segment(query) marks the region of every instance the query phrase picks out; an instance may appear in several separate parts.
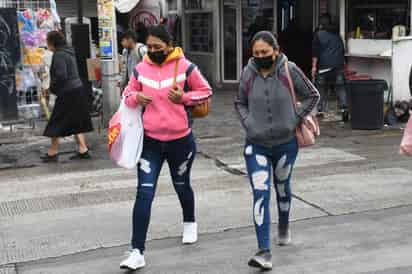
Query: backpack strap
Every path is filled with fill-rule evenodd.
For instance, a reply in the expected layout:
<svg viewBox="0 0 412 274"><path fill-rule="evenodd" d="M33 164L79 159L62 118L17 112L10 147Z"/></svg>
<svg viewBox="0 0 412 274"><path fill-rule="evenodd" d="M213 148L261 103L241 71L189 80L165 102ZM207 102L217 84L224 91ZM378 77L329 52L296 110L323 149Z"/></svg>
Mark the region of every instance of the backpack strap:
<svg viewBox="0 0 412 274"><path fill-rule="evenodd" d="M133 74L136 80L138 81L139 79L139 73L135 67L133 70Z"/></svg>
<svg viewBox="0 0 412 274"><path fill-rule="evenodd" d="M140 59L140 61L143 60L144 56L145 53L142 53L142 50L146 50L145 49L146 46L143 44L141 44L139 43L136 48L137 53Z"/></svg>
<svg viewBox="0 0 412 274"><path fill-rule="evenodd" d="M183 89L185 93L189 91L190 89L190 87L188 83L188 79L190 75L194 70L197 66L195 64L191 63L187 69L185 73L186 75L186 79L184 85L184 89ZM188 118L189 124L189 128L192 128L194 122L190 108L186 107L185 107Z"/></svg>
<svg viewBox="0 0 412 274"><path fill-rule="evenodd" d="M184 92L188 92L190 88L188 83L188 79L190 75L194 70L197 66L195 64L191 63L187 69L185 73L186 74L186 78L184 86Z"/></svg>

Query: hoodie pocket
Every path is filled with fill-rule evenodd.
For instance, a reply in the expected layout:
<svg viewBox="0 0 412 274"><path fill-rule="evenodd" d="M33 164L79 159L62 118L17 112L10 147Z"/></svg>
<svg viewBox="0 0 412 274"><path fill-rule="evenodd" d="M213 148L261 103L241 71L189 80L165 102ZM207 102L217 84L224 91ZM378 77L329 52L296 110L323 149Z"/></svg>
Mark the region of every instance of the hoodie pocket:
<svg viewBox="0 0 412 274"><path fill-rule="evenodd" d="M258 130L256 127L258 126L256 122L252 118L251 114L249 114L244 123L245 125L247 137L251 139L257 139L259 134Z"/></svg>

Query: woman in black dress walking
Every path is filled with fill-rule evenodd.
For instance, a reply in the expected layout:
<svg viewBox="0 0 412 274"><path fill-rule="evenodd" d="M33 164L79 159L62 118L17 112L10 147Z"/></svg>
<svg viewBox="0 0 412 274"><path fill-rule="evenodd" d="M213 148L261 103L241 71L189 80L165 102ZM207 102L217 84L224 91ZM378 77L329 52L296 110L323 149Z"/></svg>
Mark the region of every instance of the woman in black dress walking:
<svg viewBox="0 0 412 274"><path fill-rule="evenodd" d="M93 130L88 105L88 98L79 75L74 50L67 46L65 38L60 32L54 31L48 33L47 42L49 50L54 51L50 72L50 92L57 96L56 102L50 119L43 135L51 138L51 146L46 154L40 158L45 162L57 162L58 158L58 152L59 138L74 135L79 146L77 154L69 159L89 159L90 157L84 134Z"/></svg>

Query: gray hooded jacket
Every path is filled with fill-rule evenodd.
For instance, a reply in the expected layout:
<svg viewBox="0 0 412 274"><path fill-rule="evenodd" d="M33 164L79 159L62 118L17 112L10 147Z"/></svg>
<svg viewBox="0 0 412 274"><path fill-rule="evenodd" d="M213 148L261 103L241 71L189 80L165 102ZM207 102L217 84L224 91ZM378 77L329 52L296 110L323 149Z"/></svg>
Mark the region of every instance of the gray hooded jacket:
<svg viewBox="0 0 412 274"><path fill-rule="evenodd" d="M50 91L54 94L58 96L65 92L70 91L74 89L82 87L82 82L79 76L78 68L74 49L68 47L64 47L56 50L52 58L52 62L50 70Z"/></svg>
<svg viewBox="0 0 412 274"><path fill-rule="evenodd" d="M310 114L317 104L319 99L319 94L317 90L300 69L293 63L288 61L286 55L279 55L276 61L274 71L265 78L258 70L252 58L243 71L241 78L238 95L235 101L235 107L241 122L246 131L247 139L253 143L267 147L270 147L286 143L294 138L296 128L303 118ZM286 62L288 62L289 71L293 82L296 94L300 104L296 112L294 107L285 67Z"/></svg>
<svg viewBox="0 0 412 274"><path fill-rule="evenodd" d="M147 52L147 47L143 44L137 43L135 48L131 50L125 49L124 48L123 54L125 62L125 67L122 72L122 77L121 82L120 84L122 89L123 89L127 86L134 69L136 68L137 64L141 62L146 54Z"/></svg>

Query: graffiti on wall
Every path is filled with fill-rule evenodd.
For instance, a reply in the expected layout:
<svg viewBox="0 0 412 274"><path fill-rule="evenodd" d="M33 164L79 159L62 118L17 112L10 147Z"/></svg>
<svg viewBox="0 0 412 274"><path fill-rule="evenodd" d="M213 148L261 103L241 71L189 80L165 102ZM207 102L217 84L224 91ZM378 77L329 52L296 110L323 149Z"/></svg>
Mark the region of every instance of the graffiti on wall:
<svg viewBox="0 0 412 274"><path fill-rule="evenodd" d="M20 51L17 24L17 13L16 9L6 8L0 8L0 120L7 119L13 119L17 117L17 101L15 72L16 66L20 59Z"/></svg>
<svg viewBox="0 0 412 274"><path fill-rule="evenodd" d="M137 27L140 22L143 23L147 27L159 24L160 20L161 8L161 2L159 1L147 0L143 0L135 7L131 13L130 20L129 24L132 29L137 29Z"/></svg>

